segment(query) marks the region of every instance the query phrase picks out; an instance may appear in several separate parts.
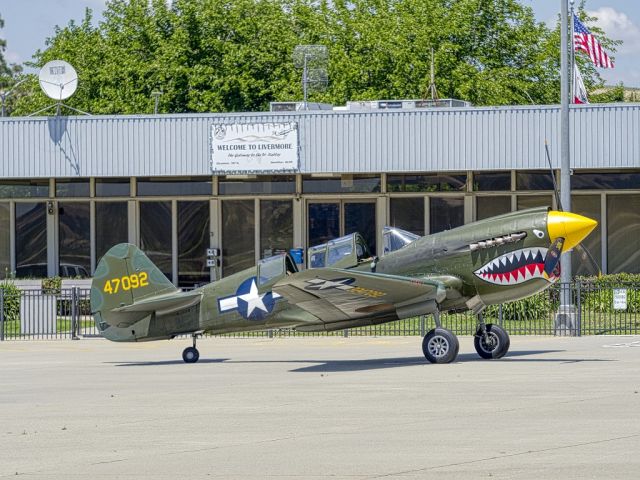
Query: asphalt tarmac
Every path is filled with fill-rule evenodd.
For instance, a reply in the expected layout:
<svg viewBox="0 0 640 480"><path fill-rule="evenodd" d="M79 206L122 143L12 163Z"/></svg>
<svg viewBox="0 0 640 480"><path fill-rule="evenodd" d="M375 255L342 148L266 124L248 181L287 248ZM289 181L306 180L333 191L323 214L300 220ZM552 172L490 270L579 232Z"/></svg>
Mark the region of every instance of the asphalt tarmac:
<svg viewBox="0 0 640 480"><path fill-rule="evenodd" d="M463 337L457 363L431 366L422 357L419 337L371 338L211 339L199 340L200 363L183 364L180 351L190 343L186 340L140 344L113 344L104 340L0 342L0 477L51 478L222 479L412 479L435 478L579 479L640 478L640 337L586 337L578 338L512 337L510 355L499 361L479 360L469 337Z"/></svg>

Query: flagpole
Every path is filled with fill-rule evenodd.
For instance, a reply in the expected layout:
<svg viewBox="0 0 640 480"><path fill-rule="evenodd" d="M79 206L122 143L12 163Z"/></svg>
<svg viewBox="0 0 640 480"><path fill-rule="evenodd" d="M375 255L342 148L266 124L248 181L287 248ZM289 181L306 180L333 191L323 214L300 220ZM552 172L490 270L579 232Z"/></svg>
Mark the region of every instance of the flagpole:
<svg viewBox="0 0 640 480"><path fill-rule="evenodd" d="M561 99L560 120L561 128L560 132L561 162L560 193L562 206L564 211L571 211L570 170L570 141L569 94L570 88L569 73L568 35L569 31L568 16L568 0L560 0L561 12L561 21L560 25L561 35ZM555 333L561 335L576 335L576 321L575 308L572 303L572 297L570 288L572 277L571 253L562 253L561 260L561 280L560 305L555 318Z"/></svg>
<svg viewBox="0 0 640 480"><path fill-rule="evenodd" d="M570 0L570 10L569 14L570 30L570 35L569 42L571 46L570 51L570 68L571 82L570 103L575 103L576 90L574 70L575 66L575 59L574 36L574 0Z"/></svg>

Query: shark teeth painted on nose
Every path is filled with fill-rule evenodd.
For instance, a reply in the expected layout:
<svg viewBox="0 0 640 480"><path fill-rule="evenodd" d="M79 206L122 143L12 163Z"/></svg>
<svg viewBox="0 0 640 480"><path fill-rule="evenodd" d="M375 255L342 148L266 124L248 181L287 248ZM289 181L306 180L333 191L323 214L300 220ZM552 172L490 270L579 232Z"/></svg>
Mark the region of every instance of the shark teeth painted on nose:
<svg viewBox="0 0 640 480"><path fill-rule="evenodd" d="M496 257L474 272L477 277L487 282L498 285L516 285L537 278L543 278L544 264L545 259L548 249L541 247L534 247L530 248L525 248ZM551 282L558 279L554 276L548 279Z"/></svg>

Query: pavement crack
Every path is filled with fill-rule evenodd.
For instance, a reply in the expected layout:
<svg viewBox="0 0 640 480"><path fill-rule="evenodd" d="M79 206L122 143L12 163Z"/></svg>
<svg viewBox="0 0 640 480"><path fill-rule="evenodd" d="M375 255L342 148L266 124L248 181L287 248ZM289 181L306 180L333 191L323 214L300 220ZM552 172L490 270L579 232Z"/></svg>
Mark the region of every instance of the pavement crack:
<svg viewBox="0 0 640 480"><path fill-rule="evenodd" d="M510 454L498 455L472 460L433 466L385 474L368 477L370 479L384 478L402 475L414 474L424 472L445 468L478 463L488 461L514 457L560 450L565 449L594 445L633 438L640 437L640 433L635 434L611 438L600 440L596 440L587 442L583 442L534 450L529 450Z"/></svg>

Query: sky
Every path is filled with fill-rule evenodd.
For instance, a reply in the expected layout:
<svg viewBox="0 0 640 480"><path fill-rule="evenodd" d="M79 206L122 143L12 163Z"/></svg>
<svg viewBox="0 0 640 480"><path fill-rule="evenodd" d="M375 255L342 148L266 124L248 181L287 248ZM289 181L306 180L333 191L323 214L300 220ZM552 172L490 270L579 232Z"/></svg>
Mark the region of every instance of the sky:
<svg viewBox="0 0 640 480"><path fill-rule="evenodd" d="M85 7L93 9L95 21L99 21L107 0L0 0L0 16L5 20L5 27L0 32L0 38L6 39L7 45L5 56L9 63L22 63L29 60L36 50L45 48L45 40L49 37L53 36L55 25L65 26L72 18L79 22L84 16ZM615 69L601 69L600 72L606 83L612 85L621 82L630 87L640 87L640 2L633 0L586 0L586 10L598 18L597 22L610 38L624 40L623 44L615 55ZM551 25L559 14L560 0L520 0L520 2L533 8L536 18Z"/></svg>

